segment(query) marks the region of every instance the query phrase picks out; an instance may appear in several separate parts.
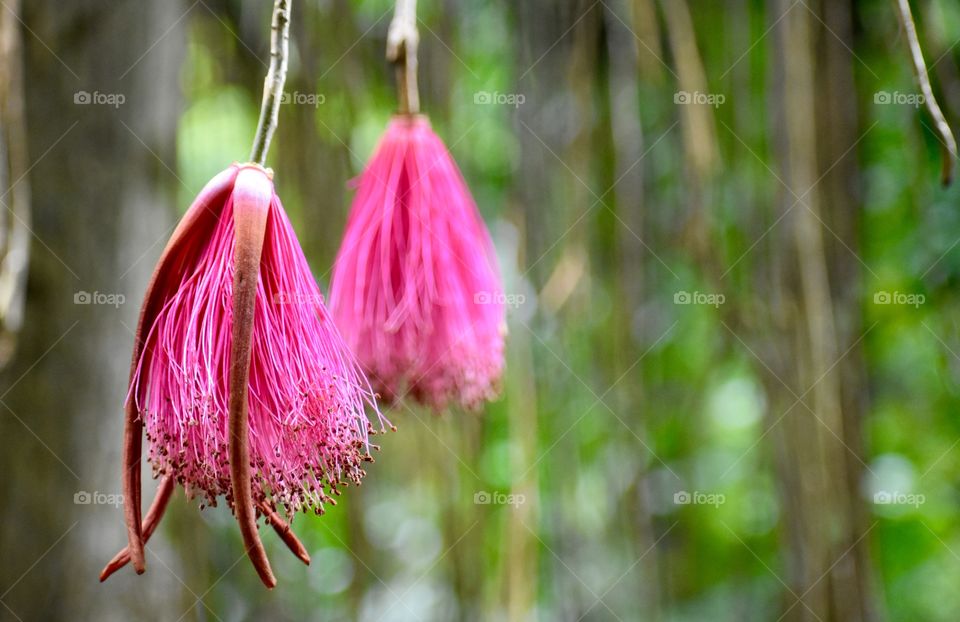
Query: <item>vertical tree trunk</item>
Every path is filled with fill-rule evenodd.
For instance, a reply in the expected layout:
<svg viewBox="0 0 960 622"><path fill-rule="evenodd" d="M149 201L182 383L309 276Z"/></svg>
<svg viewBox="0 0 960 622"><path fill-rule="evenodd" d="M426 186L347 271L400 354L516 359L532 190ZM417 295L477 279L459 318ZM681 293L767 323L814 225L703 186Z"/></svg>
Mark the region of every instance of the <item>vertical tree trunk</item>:
<svg viewBox="0 0 960 622"><path fill-rule="evenodd" d="M121 509L80 493L119 494L121 425L133 328L147 278L169 232L173 211L167 188L176 181L172 156L178 107L178 68L184 47L181 4L99 0L66 4L49 0L36 0L24 6L24 47L33 215L26 321L16 357L0 383L0 436L8 440L0 454L0 467L6 472L28 473L29 477L1 478L2 514L0 582L7 611L23 619L146 619L180 607L178 580L151 556L148 560L150 580L136 583L132 572L125 572L100 587L95 578L101 566L125 541ZM172 572L184 572L167 554Z"/></svg>
<svg viewBox="0 0 960 622"><path fill-rule="evenodd" d="M653 20L643 26L647 40L660 41L655 15L645 15L643 2L628 3L613 1L604 9L604 24L609 71L605 85L608 94L610 127L608 149L613 156L611 190L606 199L616 212L612 246L617 250L611 265L614 312L610 335L614 357L610 383L627 373L616 385L614 408L620 413L633 413L628 420L634 433L645 443L649 443L647 431L655 409L647 409L641 361L637 361L643 350L633 332L634 318L642 306L646 290L645 267L649 256L640 239L649 239L646 228L644 190L646 163L642 160L645 149L645 140L640 116L639 85L642 67L648 72L654 70L639 60L647 57L630 30L613 14L633 17L632 24L642 17ZM633 601L642 606L645 620L652 622L660 619L661 588L658 567L659 552L654 549L657 537L646 483L648 472L644 469L638 469L623 501L620 526L632 541L631 556L638 561L636 570L623 580L624 588L637 595ZM663 67L655 60L658 72Z"/></svg>
<svg viewBox="0 0 960 622"><path fill-rule="evenodd" d="M0 314L0 368L8 363L14 352L16 337L22 323L30 238L30 183L25 177L29 166L26 142L26 125L23 83L23 66L19 0L7 3L6 10L0 13L0 209Z"/></svg>
<svg viewBox="0 0 960 622"><path fill-rule="evenodd" d="M766 384L774 396L774 416L785 413L775 432L789 546L788 582L790 593L784 594L785 619L855 621L869 619L861 565L863 540L867 533L856 512L859 465L859 421L840 384L845 375L838 369L846 350L860 336L849 329L848 316L857 317L858 304L835 291L857 292L858 271L833 261L832 234L824 223L825 213L850 209L845 193L821 184L823 174L856 142L856 117L836 111L830 124L817 114L817 96L830 90L819 88L815 50L828 35L811 11L821 10L815 4L807 10L791 10L787 1L771 2L771 15L785 15L776 30L776 66L782 77L777 94L778 117L782 123L778 139L779 176L785 187L781 193L781 210L789 210L777 245L776 306L774 324L780 327L778 344L790 344L789 353L779 357ZM834 90L852 58L828 53ZM857 229L848 225L841 232L853 239ZM833 100L830 106L843 111L843 104ZM831 287L831 278L843 280ZM842 240L841 247L855 242ZM845 268L842 278L837 268Z"/></svg>
<svg viewBox="0 0 960 622"><path fill-rule="evenodd" d="M879 617L875 598L869 545L871 536L860 538L871 529L869 510L861 500L861 481L864 475L863 427L867 409L867 372L862 339L872 327L864 326L862 310L864 301L873 299L865 289L865 268L859 257L862 253L860 242L863 210L862 182L857 145L868 129L859 120L857 98L849 96L856 91L853 68L858 62L849 51L856 47L853 23L854 0L822 0L819 7L824 26L818 29L823 43L817 47L815 66L824 68L818 76L818 91L825 96L817 98L818 130L824 221L833 233L826 233L827 263L832 278L831 289L837 322L836 333L838 356L842 355L836 371L841 393L842 438L846 446L843 456L846 462L847 478L841 501L848 516L850 531L846 534L847 548L853 547L836 570L840 573L848 574L854 584L853 591L843 596L852 619L875 620Z"/></svg>
<svg viewBox="0 0 960 622"><path fill-rule="evenodd" d="M539 580L537 550L537 542L529 530L538 524L540 503L538 470L530 467L538 458L537 388L533 372L533 360L529 334L519 334L511 345L508 366L512 371L505 379L505 391L510 404L509 420L510 434L517 444L513 466L514 482L510 493L523 496L524 502L510 511L505 538L507 545L505 557L506 609L509 620L530 619L536 610Z"/></svg>

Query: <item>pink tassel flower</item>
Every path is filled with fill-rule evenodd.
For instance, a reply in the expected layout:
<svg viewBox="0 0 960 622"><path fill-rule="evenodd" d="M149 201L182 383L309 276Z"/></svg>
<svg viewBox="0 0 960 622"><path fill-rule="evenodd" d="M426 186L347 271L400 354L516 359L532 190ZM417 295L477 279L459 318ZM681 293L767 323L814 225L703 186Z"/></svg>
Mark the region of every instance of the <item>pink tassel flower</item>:
<svg viewBox="0 0 960 622"><path fill-rule="evenodd" d="M256 519L264 516L299 558L308 563L309 556L276 510L281 504L289 514L312 507L318 514L346 482L361 483L363 462L371 460L367 436L376 432L363 411L367 405L377 413L381 432L388 423L377 411L372 390L328 315L318 288L272 183L271 174L257 164L234 165L207 184L177 227L160 260L146 294L137 331L126 410L124 490L129 546L105 567L101 581L131 560L138 573L144 572L143 544L159 522L175 482L213 506L222 494L238 519L247 550L263 582L270 588L276 584L257 532ZM149 459L155 475L163 477L157 498L142 523L140 469L142 427L149 442Z"/></svg>
<svg viewBox="0 0 960 622"><path fill-rule="evenodd" d="M373 157L361 176L331 281L331 313L357 357L370 374L374 388L392 400L409 392L414 398L439 410L452 403L471 410L497 395L503 364L505 313L501 281L491 239L456 164L424 115L399 115L393 118Z"/></svg>

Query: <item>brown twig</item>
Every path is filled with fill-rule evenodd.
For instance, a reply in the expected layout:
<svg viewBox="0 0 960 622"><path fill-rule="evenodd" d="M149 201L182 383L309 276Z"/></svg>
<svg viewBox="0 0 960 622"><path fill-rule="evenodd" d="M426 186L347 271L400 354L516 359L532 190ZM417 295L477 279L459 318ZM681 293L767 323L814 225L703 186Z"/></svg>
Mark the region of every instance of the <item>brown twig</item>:
<svg viewBox="0 0 960 622"><path fill-rule="evenodd" d="M419 113L420 107L417 73L418 62L417 58L419 35L417 27L416 0L397 0L395 14L388 29L386 59L395 65L398 91L398 113L411 115Z"/></svg>
<svg viewBox="0 0 960 622"><path fill-rule="evenodd" d="M22 32L21 23L22 8L20 0L4 4L5 11L0 11L0 129L0 161L3 171L0 179L3 184L0 205L7 209L0 222L0 368L9 363L15 351L18 334L24 322L24 305L31 244L31 203L30 182L26 179L30 164L27 142L26 109L24 89Z"/></svg>
<svg viewBox="0 0 960 622"><path fill-rule="evenodd" d="M279 108L282 101L284 85L288 66L289 44L290 0L275 0L271 28L271 59L267 75L264 82L264 90L259 121L250 158L252 162L264 165L272 137L278 123Z"/></svg>
<svg viewBox="0 0 960 622"><path fill-rule="evenodd" d="M933 93L926 68L914 21L911 12L908 0L897 0L900 22L906 34L915 75L921 90L926 108L933 119L936 130L940 137L942 156L941 181L945 187L951 183L953 176L954 163L957 157L957 144L952 131Z"/></svg>

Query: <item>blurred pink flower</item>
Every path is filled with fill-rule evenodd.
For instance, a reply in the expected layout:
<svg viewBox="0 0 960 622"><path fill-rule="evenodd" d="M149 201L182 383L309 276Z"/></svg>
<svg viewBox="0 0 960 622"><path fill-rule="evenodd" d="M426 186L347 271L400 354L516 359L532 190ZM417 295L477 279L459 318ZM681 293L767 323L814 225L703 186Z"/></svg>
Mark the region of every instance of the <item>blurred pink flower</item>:
<svg viewBox="0 0 960 622"><path fill-rule="evenodd" d="M502 287L492 241L457 166L424 115L401 115L395 116L360 179L331 282L331 312L346 339L370 375L374 388L392 400L409 393L416 399L439 410L452 403L473 410L498 394L506 329Z"/></svg>
<svg viewBox="0 0 960 622"><path fill-rule="evenodd" d="M361 482L363 461L370 461L368 435L376 432L363 412L367 405L377 413L381 432L388 423L377 410L372 390L328 315L319 290L273 186L272 174L255 163L231 166L208 183L179 224L161 258L146 293L138 326L127 406L124 488L130 545L105 568L101 581L132 558L137 572L143 572L142 547L162 515L174 480L213 507L221 494L237 516L249 555L266 585L276 584L256 531L256 517L264 516L305 563L310 558L275 510L282 504L289 514L312 507L319 514L342 484ZM163 476L160 493L142 525L140 515L140 456L143 425L149 442L149 457L155 476Z"/></svg>

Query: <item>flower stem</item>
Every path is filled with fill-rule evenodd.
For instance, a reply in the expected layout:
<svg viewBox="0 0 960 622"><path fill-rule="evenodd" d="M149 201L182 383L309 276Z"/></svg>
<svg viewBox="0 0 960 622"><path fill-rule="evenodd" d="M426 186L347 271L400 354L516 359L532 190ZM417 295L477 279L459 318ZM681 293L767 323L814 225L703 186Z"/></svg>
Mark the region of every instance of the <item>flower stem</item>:
<svg viewBox="0 0 960 622"><path fill-rule="evenodd" d="M278 122L279 108L281 103L288 64L290 14L290 0L275 0L271 26L271 55L269 68L264 83L264 89L258 125L250 157L250 161L264 165L272 137Z"/></svg>
<svg viewBox="0 0 960 622"><path fill-rule="evenodd" d="M419 41L419 35L417 27L416 0L397 0L395 14L388 29L386 59L396 66L398 97L398 113L403 114L419 114L420 107L417 77L417 53Z"/></svg>
<svg viewBox="0 0 960 622"><path fill-rule="evenodd" d="M933 119L936 130L940 137L942 157L941 183L947 187L952 181L953 166L957 156L957 144L953 134L934 95L929 79L915 25L911 12L908 0L898 0L899 15L901 24L906 34L914 70L919 86L924 97L926 108Z"/></svg>

